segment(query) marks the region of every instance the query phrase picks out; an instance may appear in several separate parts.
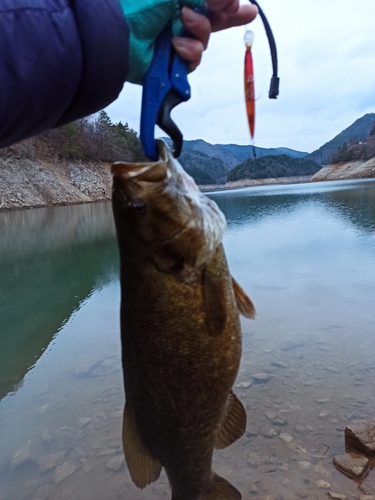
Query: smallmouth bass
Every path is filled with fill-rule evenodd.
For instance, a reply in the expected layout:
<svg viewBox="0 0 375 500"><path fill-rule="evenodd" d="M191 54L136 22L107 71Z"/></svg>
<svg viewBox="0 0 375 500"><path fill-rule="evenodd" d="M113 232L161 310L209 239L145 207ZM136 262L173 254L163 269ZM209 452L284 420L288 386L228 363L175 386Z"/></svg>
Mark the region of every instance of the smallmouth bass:
<svg viewBox="0 0 375 500"><path fill-rule="evenodd" d="M256 312L251 301L230 274L221 241L226 220L215 203L199 191L194 181L181 167L164 142L157 143L161 159L157 162L136 164L116 163L113 167L113 209L120 253L121 271L121 328L122 356L126 401L123 424L123 445L129 471L134 483L141 488L157 480L163 466L169 479L173 500L239 500L241 496L237 489L212 471L213 448L225 448L241 437L246 427L246 412L232 390L238 371L241 354L241 337L239 313L252 319Z"/></svg>

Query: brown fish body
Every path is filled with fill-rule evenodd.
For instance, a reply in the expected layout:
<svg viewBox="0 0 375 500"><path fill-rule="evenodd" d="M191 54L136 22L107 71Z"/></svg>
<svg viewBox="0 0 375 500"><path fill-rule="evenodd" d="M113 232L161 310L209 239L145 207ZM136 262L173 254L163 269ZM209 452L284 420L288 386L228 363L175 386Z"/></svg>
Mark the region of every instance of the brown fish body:
<svg viewBox="0 0 375 500"><path fill-rule="evenodd" d="M136 485L142 487L157 479L163 466L171 484L173 500L228 500L241 498L239 492L223 479L213 473L211 468L213 449L227 446L240 437L245 430L246 418L242 405L231 391L239 366L241 354L241 336L238 310L232 281L221 242L207 254L209 258L198 266L194 266L198 244L192 231L182 220L180 228L167 228L168 238L149 239L152 217L139 232L136 227L144 215L129 216L129 200L136 200L139 209L146 200L148 212L155 192L149 199L145 193L149 186L126 186L127 180L121 177L119 168L115 167L113 205L120 249L122 298L121 307L121 332L126 402L124 421L124 450L130 473Z"/></svg>

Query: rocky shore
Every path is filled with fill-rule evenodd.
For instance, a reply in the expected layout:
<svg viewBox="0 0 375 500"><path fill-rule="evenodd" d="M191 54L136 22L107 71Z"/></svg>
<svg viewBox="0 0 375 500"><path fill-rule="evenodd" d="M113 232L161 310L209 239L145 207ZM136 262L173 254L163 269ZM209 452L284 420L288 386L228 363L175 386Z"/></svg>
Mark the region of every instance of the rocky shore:
<svg viewBox="0 0 375 500"><path fill-rule="evenodd" d="M70 160L57 161L45 160L22 156L18 157L1 155L0 160L0 210L9 210L38 207L84 203L105 200L109 200L111 196L111 180L110 164L99 162L85 162Z"/></svg>
<svg viewBox="0 0 375 500"><path fill-rule="evenodd" d="M298 176L294 177L269 178L261 179L244 179L236 181L228 182L222 185L211 185L199 186L202 191L208 191L234 189L242 188L246 187L267 185L282 184L294 184L299 183L310 182L311 176Z"/></svg>
<svg viewBox="0 0 375 500"><path fill-rule="evenodd" d="M371 178L375 178L375 157L367 161L354 161L329 165L324 167L314 175L312 176L311 181L314 182L319 181L355 179Z"/></svg>

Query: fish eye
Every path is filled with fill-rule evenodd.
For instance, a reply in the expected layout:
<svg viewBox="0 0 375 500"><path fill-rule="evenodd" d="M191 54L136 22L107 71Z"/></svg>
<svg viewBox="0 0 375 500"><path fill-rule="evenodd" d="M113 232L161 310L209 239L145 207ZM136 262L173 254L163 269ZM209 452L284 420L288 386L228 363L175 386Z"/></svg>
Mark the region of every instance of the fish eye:
<svg viewBox="0 0 375 500"><path fill-rule="evenodd" d="M140 218L145 214L146 210L146 204L143 200L139 199L134 199L136 200L132 200L129 204L130 209L131 207L132 212L135 217Z"/></svg>

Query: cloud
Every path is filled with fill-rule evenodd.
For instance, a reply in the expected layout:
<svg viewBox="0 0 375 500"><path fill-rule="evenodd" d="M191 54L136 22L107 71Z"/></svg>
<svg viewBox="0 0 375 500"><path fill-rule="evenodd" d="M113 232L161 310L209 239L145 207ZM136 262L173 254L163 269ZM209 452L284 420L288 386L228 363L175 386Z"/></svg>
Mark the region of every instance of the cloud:
<svg viewBox="0 0 375 500"><path fill-rule="evenodd" d="M353 5L337 0L316 0L312 2L297 0L261 0L261 5L267 16L274 32L278 48L281 83L279 99L268 100L268 89L272 70L268 44L262 23L259 18L250 27L255 32L254 55L256 94L257 98L256 145L264 147L284 146L305 151L312 151L331 139L365 113L375 111L375 32L374 28L375 10L375 0L362 0ZM187 140L201 138L213 143L230 143L249 144L250 141L244 104L243 89L244 26L213 35L201 65L189 78L192 88L192 97L190 101L179 106L173 113L173 117ZM114 121L128 122L131 127L139 130L141 88L126 84L118 100L107 109Z"/></svg>

